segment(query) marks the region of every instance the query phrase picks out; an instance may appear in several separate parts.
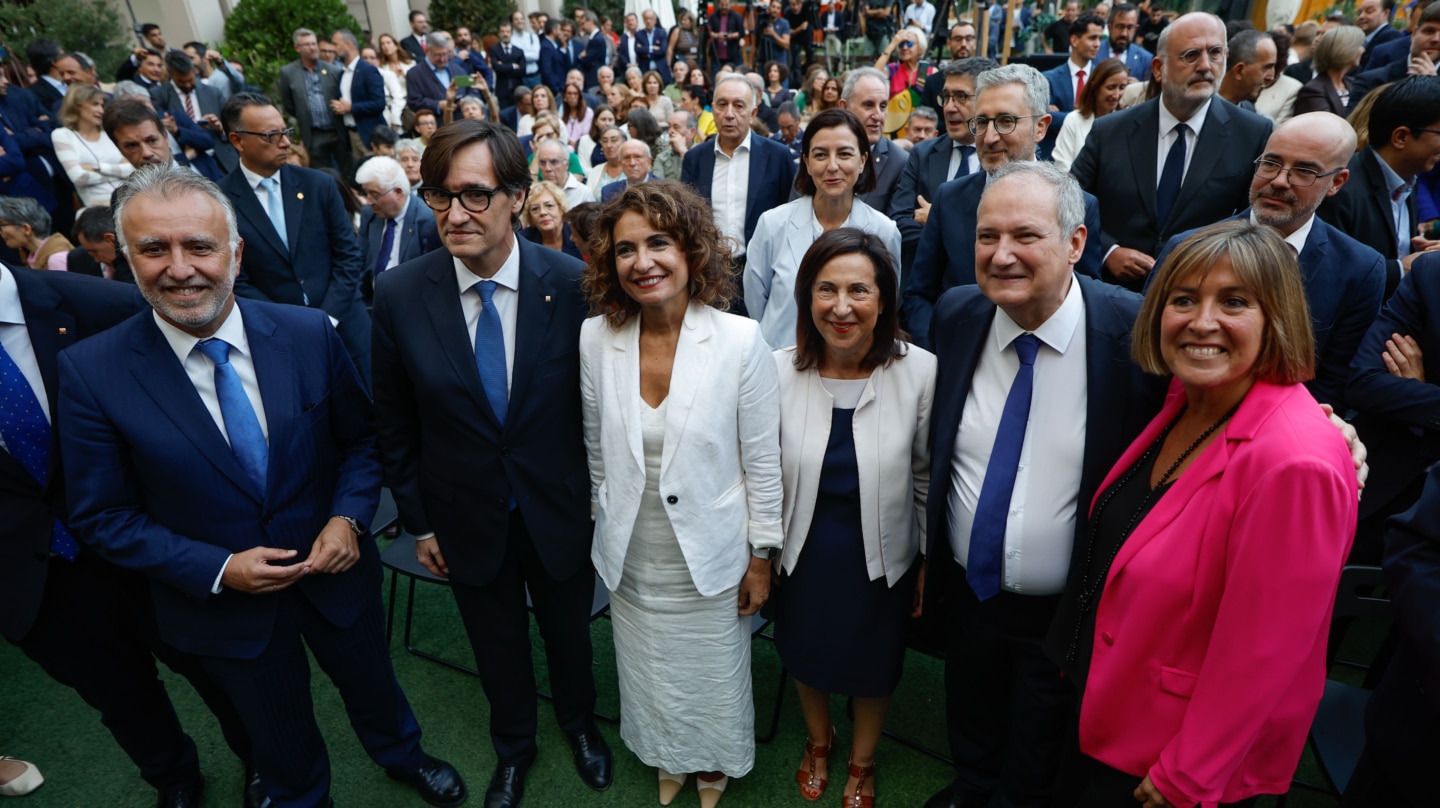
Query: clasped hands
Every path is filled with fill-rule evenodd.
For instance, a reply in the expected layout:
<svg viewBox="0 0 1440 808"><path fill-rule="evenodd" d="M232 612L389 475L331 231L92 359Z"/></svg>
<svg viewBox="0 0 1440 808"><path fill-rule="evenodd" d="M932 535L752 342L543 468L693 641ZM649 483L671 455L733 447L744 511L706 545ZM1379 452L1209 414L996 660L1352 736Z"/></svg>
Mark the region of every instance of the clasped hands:
<svg viewBox="0 0 1440 808"><path fill-rule="evenodd" d="M297 550L258 546L233 555L223 571L221 587L251 594L263 594L277 592L292 586L309 574L339 573L349 570L360 559L359 538L344 519L331 517L313 543L309 556L302 561L292 564L283 563L295 558Z"/></svg>

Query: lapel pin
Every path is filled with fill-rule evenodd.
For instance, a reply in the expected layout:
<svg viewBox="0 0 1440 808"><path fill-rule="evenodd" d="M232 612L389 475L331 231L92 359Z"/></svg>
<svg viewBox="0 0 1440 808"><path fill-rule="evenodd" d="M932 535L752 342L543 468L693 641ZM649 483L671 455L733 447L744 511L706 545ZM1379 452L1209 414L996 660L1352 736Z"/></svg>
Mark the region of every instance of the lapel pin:
<svg viewBox="0 0 1440 808"><path fill-rule="evenodd" d="M302 193L297 193L296 198L300 200L304 200L304 194Z"/></svg>
<svg viewBox="0 0 1440 808"><path fill-rule="evenodd" d="M60 327L58 330L60 335L66 335L68 332L66 327ZM548 297L547 300L548 302Z"/></svg>
<svg viewBox="0 0 1440 808"><path fill-rule="evenodd" d="M546 295L545 298L545 302L547 303L551 302L551 298L552 299L550 295ZM62 331L63 333L63 328Z"/></svg>

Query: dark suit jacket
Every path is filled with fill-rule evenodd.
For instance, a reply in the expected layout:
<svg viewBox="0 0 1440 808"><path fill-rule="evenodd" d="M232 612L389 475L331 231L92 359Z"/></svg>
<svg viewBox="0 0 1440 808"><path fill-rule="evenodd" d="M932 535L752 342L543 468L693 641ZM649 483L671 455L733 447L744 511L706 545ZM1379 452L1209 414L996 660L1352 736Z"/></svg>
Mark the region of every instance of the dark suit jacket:
<svg viewBox="0 0 1440 808"><path fill-rule="evenodd" d="M356 62L355 74L351 84L351 113L355 120L355 129L362 142L369 148L371 136L376 127L385 123L384 114L387 106L383 77L377 68L361 59Z"/></svg>
<svg viewBox="0 0 1440 808"><path fill-rule="evenodd" d="M37 80L28 90L32 93L44 112L52 118L57 118L60 105L64 98L63 94L42 78Z"/></svg>
<svg viewBox="0 0 1440 808"><path fill-rule="evenodd" d="M943 132L936 137L920 143L913 148L898 179L887 213L896 223L902 236L902 276L908 276L912 266L923 225L914 219L918 196L923 196L927 202L933 205L941 185L947 181L948 169L954 142ZM968 161L962 161L956 179L968 174Z"/></svg>
<svg viewBox="0 0 1440 808"><path fill-rule="evenodd" d="M400 40L400 46L412 56L416 63L424 62L426 58L426 52L418 37L412 33Z"/></svg>
<svg viewBox="0 0 1440 808"><path fill-rule="evenodd" d="M1368 69L1378 49L1387 44L1406 36L1401 30L1388 24L1383 24L1365 46L1358 69L1362 71Z"/></svg>
<svg viewBox="0 0 1440 808"><path fill-rule="evenodd" d="M583 71L586 87L598 85L598 69L607 63L607 50L604 32L597 29L593 36L584 41L583 51L579 58L579 67ZM583 34L579 38L583 39Z"/></svg>
<svg viewBox="0 0 1440 808"><path fill-rule="evenodd" d="M407 96L406 106L411 110L430 109L443 119L443 112L440 107L440 103L445 100L447 91L435 74L432 63L427 60L418 64L406 74ZM469 75L453 60L446 65L446 72L450 75L452 83L456 77ZM473 87L457 89L456 100L473 95L478 97L478 90Z"/></svg>
<svg viewBox="0 0 1440 808"><path fill-rule="evenodd" d="M788 201L796 171L788 148L774 141L750 134L749 172L745 213L745 238L747 243L753 235L755 227L761 214ZM687 150L683 158L681 180L707 199L711 199L717 137Z"/></svg>
<svg viewBox="0 0 1440 808"><path fill-rule="evenodd" d="M264 402L270 454L265 492L257 491L211 418L184 369L148 310L60 356L62 440L73 527L78 538L115 564L149 576L161 638L182 652L238 659L254 658L268 646L281 601L228 590L212 596L211 588L228 556L261 545L294 550L305 559L322 527L334 515L348 516L368 525L378 505L380 478L370 403L335 331L320 313L255 301L238 301ZM329 622L344 629L377 599L382 570L373 540L360 538L361 559L346 573L307 576L294 586Z"/></svg>
<svg viewBox="0 0 1440 808"><path fill-rule="evenodd" d="M613 67L617 77L623 77L625 71L632 63L629 57L629 44L631 36L627 31L620 34ZM642 66L642 61L647 57L640 51L637 35L636 59L634 64L642 70L647 70L647 67Z"/></svg>
<svg viewBox="0 0 1440 808"><path fill-rule="evenodd" d="M871 149L871 156L876 176L875 188L864 194L860 194L858 198L877 211L887 211L910 156L909 152L893 143L890 139L882 137Z"/></svg>
<svg viewBox="0 0 1440 808"><path fill-rule="evenodd" d="M1297 91L1293 114L1297 115L1311 112L1324 111L1343 117L1347 115L1346 106L1333 86L1328 76L1319 76L1307 82ZM1353 85L1353 79L1347 75L1345 82L1348 87Z"/></svg>
<svg viewBox="0 0 1440 808"><path fill-rule="evenodd" d="M64 187L64 193L70 193L68 180L54 153L51 132L56 124L55 117L49 114L31 90L12 85L4 95L0 95L0 127L7 130L22 151L27 172L50 198L51 206L60 195L59 188ZM44 204L44 199L36 198Z"/></svg>
<svg viewBox="0 0 1440 808"><path fill-rule="evenodd" d="M312 142L312 131L315 125L306 100L305 69L297 59L282 68L279 80L282 109L296 121L301 141L308 147ZM327 62L317 61L315 70L320 73L322 92L327 103L339 98L339 80L342 68ZM339 117L332 113L330 126L338 130L343 125Z"/></svg>
<svg viewBox="0 0 1440 808"><path fill-rule="evenodd" d="M0 449L0 511L6 515L0 522L0 635L15 644L29 634L41 606L46 582L53 522L57 519L68 520L58 429L52 428L48 474L42 485L9 452ZM69 273L4 267L1 271L15 280L27 329L41 374L52 422L57 424L59 388L57 358L60 351L91 335L104 331L147 307L135 288Z"/></svg>
<svg viewBox="0 0 1440 808"><path fill-rule="evenodd" d="M986 183L986 174L982 171L942 184L934 200L930 217L923 229L917 248L914 263L904 280L902 300L903 315L913 343L930 350L934 306L943 293L951 287L976 284L976 262L975 245L978 208ZM1092 236L1100 227L1099 203L1088 192L1084 195L1087 236L1080 262L1074 268L1077 273L1099 279L1103 258L1098 239Z"/></svg>
<svg viewBox="0 0 1440 808"><path fill-rule="evenodd" d="M1072 111L1075 105L1075 94L1069 68L1069 59L1043 73L1051 88L1050 105L1057 107L1062 113ZM1063 115L1060 121L1052 122L1052 126L1058 127L1063 121Z"/></svg>
<svg viewBox="0 0 1440 808"><path fill-rule="evenodd" d="M157 112L170 112L179 122L184 115L184 120L194 123L186 111L184 101L170 81L150 90L152 101ZM208 135L212 143L213 156L225 173L233 171L239 162L238 154L222 132L207 130L196 122L194 126ZM219 91L203 82L197 81L195 87L195 95L198 107L197 114L201 116L212 114L218 118L225 103ZM194 145L186 142L182 140L182 145Z"/></svg>
<svg viewBox="0 0 1440 808"><path fill-rule="evenodd" d="M1082 476L1077 499L1076 530L1070 577L1074 582L1077 566L1083 565L1087 518L1090 503L1099 485L1128 446L1162 407L1167 379L1143 374L1130 358L1130 334L1141 301L1137 295L1077 274L1085 305L1087 380L1086 429ZM931 474L937 491L947 491L951 481L954 445L970 386L997 309L974 285L953 288L942 296L935 308L934 341L939 367L932 413ZM926 610L939 607L949 589L967 586L963 578L949 582L946 574L951 545L947 496L931 496L927 506L930 541L925 592Z"/></svg>
<svg viewBox="0 0 1440 808"><path fill-rule="evenodd" d="M641 27L636 32L636 53L643 70L655 70L659 72L665 85L669 85L672 81L671 67L666 61L666 52L668 48L668 32L657 24L653 32Z"/></svg>
<svg viewBox="0 0 1440 808"><path fill-rule="evenodd" d="M1316 217L1312 229L1298 258L1314 333L1317 376L1305 385L1319 402L1332 404L1337 412L1344 412L1346 383L1350 375L1350 365L1367 331L1378 315L1384 294L1385 264L1379 253ZM1147 280L1155 277L1174 248L1192 234L1193 230L1174 236L1161 252ZM1248 209L1232 219L1248 221L1251 213Z"/></svg>
<svg viewBox="0 0 1440 808"><path fill-rule="evenodd" d="M53 211L57 200L50 189L29 173L23 151L13 136L0 129L0 157L0 195L32 198L48 211Z"/></svg>
<svg viewBox="0 0 1440 808"><path fill-rule="evenodd" d="M542 36L539 63L539 69L542 83L548 87L555 93L557 98L562 97L565 81L565 75L569 68L566 54L559 45L548 38Z"/></svg>
<svg viewBox="0 0 1440 808"><path fill-rule="evenodd" d="M625 181L611 183L605 186L601 190L602 194L600 202L603 204L608 202L615 197L619 195L631 185L627 178ZM643 182L659 181L661 178L652 173L647 175Z"/></svg>
<svg viewBox="0 0 1440 808"><path fill-rule="evenodd" d="M242 171L234 171L219 183L235 208L241 237L245 243L243 261L235 286L237 296L319 308L340 322L337 329L368 387L371 324L361 299L362 253L334 180L319 171L288 165L281 168L280 179L288 241L283 243Z"/></svg>
<svg viewBox="0 0 1440 808"><path fill-rule="evenodd" d="M1408 59L1399 61L1392 61L1380 66L1371 68L1359 73L1352 73L1353 79L1347 113L1354 110L1361 100L1372 91L1383 85L1397 81L1405 77L1408 72Z"/></svg>
<svg viewBox="0 0 1440 808"><path fill-rule="evenodd" d="M1398 37L1393 38L1381 45L1374 45L1367 49L1368 60L1363 65L1363 70L1374 70L1388 65L1395 62L1399 62L1408 66L1411 43L1411 35L1405 31L1400 31Z"/></svg>
<svg viewBox="0 0 1440 808"><path fill-rule="evenodd" d="M1157 221L1155 206L1160 97L1098 119L1071 170L1083 189L1100 200L1102 251L1115 246L1128 247L1152 256L1157 255L1169 238L1177 233L1211 224L1248 207L1248 194L1253 172L1253 161L1261 153L1274 125L1266 118L1242 110L1217 95L1211 103L1182 186L1166 222Z"/></svg>
<svg viewBox="0 0 1440 808"><path fill-rule="evenodd" d="M399 252L397 266L443 246L439 239L433 211L418 199L413 197L408 202L401 221L397 223L395 238L399 240ZM362 209L359 238L364 250L362 266L365 276L363 296L367 301L373 299L373 277L379 260L386 220L377 216L371 206L367 205Z"/></svg>
<svg viewBox="0 0 1440 808"><path fill-rule="evenodd" d="M1392 293L1400 281L1401 271L1399 245L1387 187L1378 156L1372 149L1366 148L1356 153L1349 162L1350 178L1338 193L1324 201L1318 211L1319 216L1345 233L1378 251L1387 260L1386 296ZM1408 199L1410 227L1407 239L1418 234L1418 215L1416 198L1413 192Z"/></svg>
<svg viewBox="0 0 1440 808"><path fill-rule="evenodd" d="M1292 77L1303 84L1307 83L1315 78L1315 72L1313 68L1311 59L1305 59L1290 65L1284 69L1283 74Z"/></svg>
<svg viewBox="0 0 1440 808"><path fill-rule="evenodd" d="M583 265L575 259L518 238L520 273L513 367L506 419L502 427L490 406L479 375L457 288L453 256L441 249L382 274L375 285L375 335L376 405L385 475L407 530L418 535L434 532L454 582L472 586L485 586L497 576L505 553L512 498L549 576L562 581L588 566L593 527L589 510L589 481L583 437L579 380L579 330L588 310L578 283Z"/></svg>
<svg viewBox="0 0 1440 808"><path fill-rule="evenodd" d="M85 275L97 278L104 278L104 272L101 264L91 257L83 248L78 247L69 251L67 262L67 272L79 275ZM121 283L136 284L134 276L123 254L117 254L116 259L112 265L114 275L113 280Z"/></svg>
<svg viewBox="0 0 1440 808"><path fill-rule="evenodd" d="M490 63L495 75L495 90L501 103L512 104L514 89L522 83L525 77L526 63L524 52L512 42L508 48L497 42L489 51Z"/></svg>

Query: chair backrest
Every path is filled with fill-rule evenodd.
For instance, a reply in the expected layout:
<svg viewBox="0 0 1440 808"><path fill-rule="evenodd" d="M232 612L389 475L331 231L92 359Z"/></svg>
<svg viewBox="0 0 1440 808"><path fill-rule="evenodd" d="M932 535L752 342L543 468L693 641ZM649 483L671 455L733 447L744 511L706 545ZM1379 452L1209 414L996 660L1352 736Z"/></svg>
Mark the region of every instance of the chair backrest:
<svg viewBox="0 0 1440 808"><path fill-rule="evenodd" d="M1342 570L1332 619L1357 618L1385 618L1391 615L1389 597L1381 593L1386 582L1381 568L1377 566L1346 565Z"/></svg>

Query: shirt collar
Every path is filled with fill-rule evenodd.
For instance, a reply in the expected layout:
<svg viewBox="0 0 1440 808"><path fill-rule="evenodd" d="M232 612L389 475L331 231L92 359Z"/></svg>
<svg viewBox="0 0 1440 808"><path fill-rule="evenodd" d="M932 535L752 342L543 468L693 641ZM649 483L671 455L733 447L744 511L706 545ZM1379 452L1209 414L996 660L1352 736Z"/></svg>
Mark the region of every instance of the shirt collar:
<svg viewBox="0 0 1440 808"><path fill-rule="evenodd" d="M1073 59L1067 59L1066 63L1069 69L1071 77L1074 78L1079 70L1083 70L1086 72L1087 76L1090 75L1093 61L1087 61L1083 66L1079 65L1076 65Z"/></svg>
<svg viewBox="0 0 1440 808"><path fill-rule="evenodd" d="M351 73L355 72L357 65L361 58L358 55L348 63L342 65L344 70Z"/></svg>
<svg viewBox="0 0 1440 808"><path fill-rule="evenodd" d="M175 92L182 96L182 97L190 94L194 92L194 88L190 91L186 91L181 88L172 80L170 83Z"/></svg>
<svg viewBox="0 0 1440 808"><path fill-rule="evenodd" d="M251 189L257 191L261 182L267 178L252 171L242 162L238 165ZM280 171L278 170L271 175L276 180L277 184L281 182Z"/></svg>
<svg viewBox="0 0 1440 808"><path fill-rule="evenodd" d="M68 88L64 83L48 75L43 75L40 78L65 94Z"/></svg>
<svg viewBox="0 0 1440 808"><path fill-rule="evenodd" d="M13 276L13 270L0 263L0 324L25 325L25 320L19 296L18 285Z"/></svg>
<svg viewBox="0 0 1440 808"><path fill-rule="evenodd" d="M753 134L753 130L747 132L741 143L736 146L735 154L737 154L742 150L748 153L751 149L751 138ZM723 151L720 146L717 134L715 143L716 149L717 156L725 156ZM726 159L733 159L733 155L729 155Z"/></svg>
<svg viewBox="0 0 1440 808"><path fill-rule="evenodd" d="M248 357L250 353L247 336L243 326L243 319L240 306L236 300L222 325L208 338L221 339L230 345L232 350ZM183 366L185 362L202 338L191 335L165 320L157 312L152 310L152 316L161 333Z"/></svg>
<svg viewBox="0 0 1440 808"><path fill-rule="evenodd" d="M1312 213L1306 222L1284 239L1298 254L1303 251L1308 240L1309 235L1313 229L1316 216ZM1248 221L1253 225L1259 225L1252 207Z"/></svg>
<svg viewBox="0 0 1440 808"><path fill-rule="evenodd" d="M1070 287L1062 304L1040 327L1032 332L1041 342L1063 355L1071 342L1079 325L1084 309L1080 282L1072 274ZM1015 338L1027 332L1022 328L1002 309L997 309L993 330L995 337L995 351L1002 351L1012 343Z"/></svg>
<svg viewBox="0 0 1440 808"><path fill-rule="evenodd" d="M1396 191L1410 185L1410 180L1403 178L1371 147L1367 147L1381 168L1386 184L1387 192L1393 197Z"/></svg>
<svg viewBox="0 0 1440 808"><path fill-rule="evenodd" d="M1172 114L1165 105L1163 98L1159 100L1160 129L1161 135L1168 135L1178 123L1185 123L1189 128L1191 132L1198 136L1208 115L1209 108L1213 102L1213 97L1208 100L1186 121L1182 121Z"/></svg>
<svg viewBox="0 0 1440 808"><path fill-rule="evenodd" d="M518 292L519 269L519 246L517 237L512 232L510 254L500 268L489 280L495 281L499 287ZM457 256L454 262L458 290L463 294L475 286L482 279L465 266Z"/></svg>

